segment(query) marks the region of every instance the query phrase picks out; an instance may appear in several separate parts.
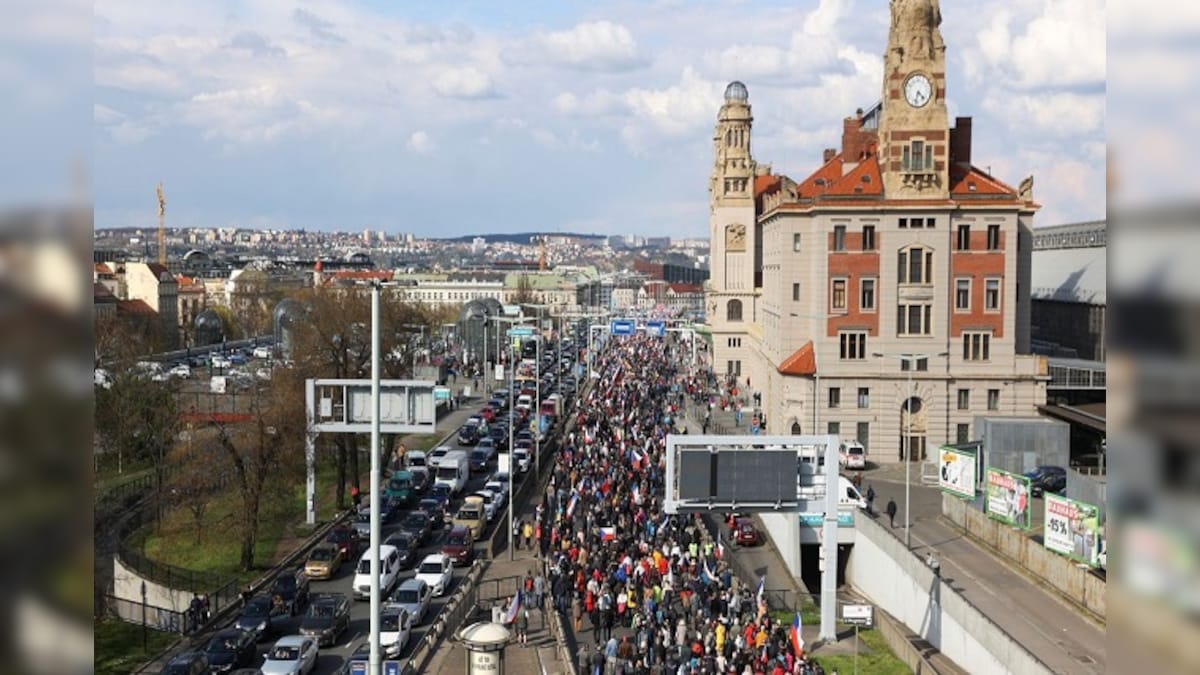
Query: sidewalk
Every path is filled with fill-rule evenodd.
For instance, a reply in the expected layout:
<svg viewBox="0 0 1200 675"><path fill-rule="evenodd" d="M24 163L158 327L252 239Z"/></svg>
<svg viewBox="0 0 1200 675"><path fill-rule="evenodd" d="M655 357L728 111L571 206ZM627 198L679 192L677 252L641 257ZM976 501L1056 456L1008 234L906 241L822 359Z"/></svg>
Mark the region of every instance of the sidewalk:
<svg viewBox="0 0 1200 675"><path fill-rule="evenodd" d="M910 499L912 511L912 549L923 558L931 548L940 562L943 580L1020 643L1041 659L1056 673L1103 673L1107 664L1105 628L1094 623L1054 592L1046 589L999 557L973 541L941 517L941 494L938 489L920 485L914 467ZM864 489L872 484L876 491L875 508L881 513L889 498L895 499L899 508L894 533L902 540L904 535L904 486L903 469L901 465L867 472L863 478ZM884 525L888 516L881 515Z"/></svg>

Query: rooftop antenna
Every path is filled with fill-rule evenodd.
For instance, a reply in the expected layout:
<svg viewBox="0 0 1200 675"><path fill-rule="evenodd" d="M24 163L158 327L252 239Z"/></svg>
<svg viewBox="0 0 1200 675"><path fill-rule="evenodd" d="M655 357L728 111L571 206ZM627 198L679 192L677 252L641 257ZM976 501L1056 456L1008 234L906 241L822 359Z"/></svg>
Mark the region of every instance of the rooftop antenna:
<svg viewBox="0 0 1200 675"><path fill-rule="evenodd" d="M167 261L166 253L165 230L164 220L165 218L165 200L163 186L160 181L156 186L156 191L158 206L158 229L157 233L158 259L159 264L165 266Z"/></svg>

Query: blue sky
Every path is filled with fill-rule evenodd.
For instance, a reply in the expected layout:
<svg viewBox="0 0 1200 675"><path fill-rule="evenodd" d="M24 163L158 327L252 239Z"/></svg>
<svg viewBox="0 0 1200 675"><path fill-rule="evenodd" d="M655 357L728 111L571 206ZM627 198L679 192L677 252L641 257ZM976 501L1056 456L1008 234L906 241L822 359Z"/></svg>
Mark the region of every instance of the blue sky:
<svg viewBox="0 0 1200 675"><path fill-rule="evenodd" d="M725 83L741 78L749 89L755 117L753 148L756 158L799 180L818 166L822 148L838 145L842 118L878 100L888 7L882 0L583 2L392 2L288 1L161 3L151 11L139 0L99 0L95 3L93 141L97 227L154 225L154 184L166 183L169 224L178 226L295 227L446 234L537 230L706 236L712 127ZM951 115L974 115L975 162L1013 184L1034 173L1037 199L1046 205L1036 222L1047 225L1104 216L1105 30L1104 0L944 1Z"/></svg>

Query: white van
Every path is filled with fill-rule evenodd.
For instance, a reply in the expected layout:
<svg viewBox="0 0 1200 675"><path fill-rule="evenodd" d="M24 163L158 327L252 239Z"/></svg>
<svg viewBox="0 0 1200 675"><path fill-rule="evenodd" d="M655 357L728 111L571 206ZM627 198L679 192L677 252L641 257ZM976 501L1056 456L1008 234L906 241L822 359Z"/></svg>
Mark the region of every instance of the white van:
<svg viewBox="0 0 1200 675"><path fill-rule="evenodd" d="M446 454L438 461L436 471L434 475L435 479L434 485L444 484L450 488L452 494L458 495L466 488L470 473L468 456L466 452L461 450L455 450Z"/></svg>
<svg viewBox="0 0 1200 675"><path fill-rule="evenodd" d="M842 441L839 446L839 463L841 467L848 469L865 469L866 451L862 444L855 440L850 440L846 441Z"/></svg>
<svg viewBox="0 0 1200 675"><path fill-rule="evenodd" d="M379 547L381 564L380 569L380 590L382 598L386 598L398 581L401 567L398 549L393 545L383 544ZM352 588L355 599L369 599L371 591L370 567L372 558L372 550L369 548L362 554L355 571Z"/></svg>
<svg viewBox="0 0 1200 675"><path fill-rule="evenodd" d="M838 486L838 504L839 508L855 508L864 509L868 506L866 500L848 477L839 475Z"/></svg>

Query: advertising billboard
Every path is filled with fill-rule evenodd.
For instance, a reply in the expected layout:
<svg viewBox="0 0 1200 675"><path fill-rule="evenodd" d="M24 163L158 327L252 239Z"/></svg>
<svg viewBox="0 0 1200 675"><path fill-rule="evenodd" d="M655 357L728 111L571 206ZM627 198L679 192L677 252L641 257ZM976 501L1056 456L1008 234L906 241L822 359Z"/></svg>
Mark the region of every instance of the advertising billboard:
<svg viewBox="0 0 1200 675"><path fill-rule="evenodd" d="M939 451L939 487L944 491L966 498L974 498L976 481L976 459L974 454L947 446L943 446Z"/></svg>
<svg viewBox="0 0 1200 675"><path fill-rule="evenodd" d="M986 512L991 518L1022 529L1029 529L1032 519L1032 504L1030 498L1030 480L1024 476L989 467L986 472L985 480L986 500Z"/></svg>
<svg viewBox="0 0 1200 675"><path fill-rule="evenodd" d="M1099 564L1100 539L1099 511L1096 506L1049 493L1045 493L1045 513L1044 542L1046 548L1094 567Z"/></svg>

